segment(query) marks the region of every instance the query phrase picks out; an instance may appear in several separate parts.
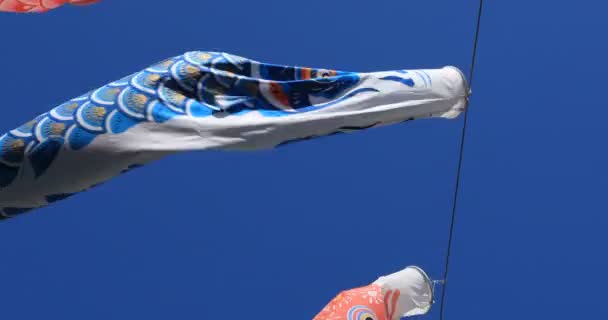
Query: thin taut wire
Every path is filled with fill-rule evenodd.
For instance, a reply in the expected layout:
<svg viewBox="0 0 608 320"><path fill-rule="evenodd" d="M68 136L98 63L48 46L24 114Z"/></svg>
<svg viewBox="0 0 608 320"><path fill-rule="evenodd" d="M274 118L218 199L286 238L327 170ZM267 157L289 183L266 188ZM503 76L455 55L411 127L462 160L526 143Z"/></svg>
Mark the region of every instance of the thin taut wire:
<svg viewBox="0 0 608 320"><path fill-rule="evenodd" d="M443 320L445 296L446 296L450 257L457 209L459 191L461 176L464 150L467 126L468 122L469 100L468 96L464 112L464 117L462 130L461 134L459 154L453 201L452 214L451 219L446 256L442 290L440 306L440 320ZM480 0L479 5L474 43L469 78L469 88L472 88L477 51L483 8L483 0Z"/></svg>

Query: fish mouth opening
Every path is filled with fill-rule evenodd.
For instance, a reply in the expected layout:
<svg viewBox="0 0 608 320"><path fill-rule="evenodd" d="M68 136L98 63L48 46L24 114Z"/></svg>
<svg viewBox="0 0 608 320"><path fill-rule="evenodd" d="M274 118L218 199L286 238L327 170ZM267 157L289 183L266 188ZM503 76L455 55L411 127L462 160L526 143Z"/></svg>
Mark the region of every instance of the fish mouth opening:
<svg viewBox="0 0 608 320"><path fill-rule="evenodd" d="M463 87L464 86L467 99L469 98L469 97L472 93L468 80L464 73L458 67L452 66L446 66L443 68L447 69L450 69L456 71L459 75L463 83Z"/></svg>
<svg viewBox="0 0 608 320"><path fill-rule="evenodd" d="M426 285L427 285L428 292L430 293L428 304L425 308L418 308L417 312L420 312L427 313L432 307L434 303L434 297L435 295L434 290L434 286L433 282L426 272L420 267L416 266L408 266L407 268L415 270L420 273L424 280ZM408 314L406 314L402 316L408 316Z"/></svg>

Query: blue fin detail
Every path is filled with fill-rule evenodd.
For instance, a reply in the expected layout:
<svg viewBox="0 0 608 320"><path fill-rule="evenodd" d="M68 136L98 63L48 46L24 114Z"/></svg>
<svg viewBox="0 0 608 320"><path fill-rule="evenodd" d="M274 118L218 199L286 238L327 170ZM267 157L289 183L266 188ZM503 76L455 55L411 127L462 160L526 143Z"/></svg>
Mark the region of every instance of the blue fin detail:
<svg viewBox="0 0 608 320"><path fill-rule="evenodd" d="M18 173L19 169L18 167L13 167L5 165L1 163L0 164L0 188L6 187L10 185L14 180L16 177Z"/></svg>
<svg viewBox="0 0 608 320"><path fill-rule="evenodd" d="M37 178L44 174L50 166L58 154L61 149L63 145L63 138L53 138L44 141L37 146L29 153L28 157L32 166L34 170L35 176Z"/></svg>
<svg viewBox="0 0 608 320"><path fill-rule="evenodd" d="M74 193L71 193L67 194L58 194L46 196L46 199L48 203L51 203L66 199L71 196L75 194Z"/></svg>
<svg viewBox="0 0 608 320"><path fill-rule="evenodd" d="M414 87L415 85L414 81L410 78L403 78L395 76L389 76L381 78L381 80L385 80L398 82L410 87Z"/></svg>
<svg viewBox="0 0 608 320"><path fill-rule="evenodd" d="M141 121L125 115L121 112L115 111L109 116L107 124L107 130L112 133L115 134L123 133L140 122Z"/></svg>
<svg viewBox="0 0 608 320"><path fill-rule="evenodd" d="M149 118L151 117L155 122L159 123L163 123L173 118L179 114L166 107L163 103L159 101L155 101L148 106L149 110Z"/></svg>
<svg viewBox="0 0 608 320"><path fill-rule="evenodd" d="M82 128L75 126L70 131L67 137L66 137L70 148L73 150L81 150L92 142L98 135Z"/></svg>
<svg viewBox="0 0 608 320"><path fill-rule="evenodd" d="M212 115L214 112L214 110L205 104L199 102L193 101L187 104L187 113L192 116L197 118L202 117L206 117Z"/></svg>

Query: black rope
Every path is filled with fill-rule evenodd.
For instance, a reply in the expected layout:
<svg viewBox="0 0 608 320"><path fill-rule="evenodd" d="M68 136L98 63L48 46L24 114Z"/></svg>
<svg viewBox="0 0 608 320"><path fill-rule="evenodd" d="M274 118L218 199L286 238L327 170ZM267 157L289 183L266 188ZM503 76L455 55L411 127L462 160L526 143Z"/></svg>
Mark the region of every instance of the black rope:
<svg viewBox="0 0 608 320"><path fill-rule="evenodd" d="M443 281L443 286L440 307L440 320L443 320L445 298L447 290L447 283L451 250L457 209L457 204L460 184L462 167L464 150L466 133L468 121L469 98L468 95L465 107L463 125L461 134L459 154L456 177L452 211L447 248ZM483 8L483 0L480 0L479 5L474 43L469 78L469 88L472 88L477 51Z"/></svg>

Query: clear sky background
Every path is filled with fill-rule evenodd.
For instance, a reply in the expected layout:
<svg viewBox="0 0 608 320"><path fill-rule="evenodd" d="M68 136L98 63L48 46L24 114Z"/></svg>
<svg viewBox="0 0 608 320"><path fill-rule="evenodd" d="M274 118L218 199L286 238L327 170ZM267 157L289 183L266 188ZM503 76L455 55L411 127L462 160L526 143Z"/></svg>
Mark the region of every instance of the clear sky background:
<svg viewBox="0 0 608 320"><path fill-rule="evenodd" d="M340 290L367 284L379 276L412 264L421 266L434 278L442 277L462 117L456 120L426 120L295 144L279 150L247 153L200 152L176 155L131 172L93 190L0 225L0 318L12 320L54 319L310 319ZM446 319L608 319L605 303L606 271L608 161L606 123L608 108L606 101L608 6L600 1L510 1L486 1L473 94L449 289L446 304ZM361 71L458 66L468 74L478 0L376 1L316 0L302 1L106 0L92 7L67 7L42 15L1 14L0 93L1 97L0 131L7 131L64 101L158 61L191 50L224 51L266 62ZM437 307L422 319L439 319Z"/></svg>

